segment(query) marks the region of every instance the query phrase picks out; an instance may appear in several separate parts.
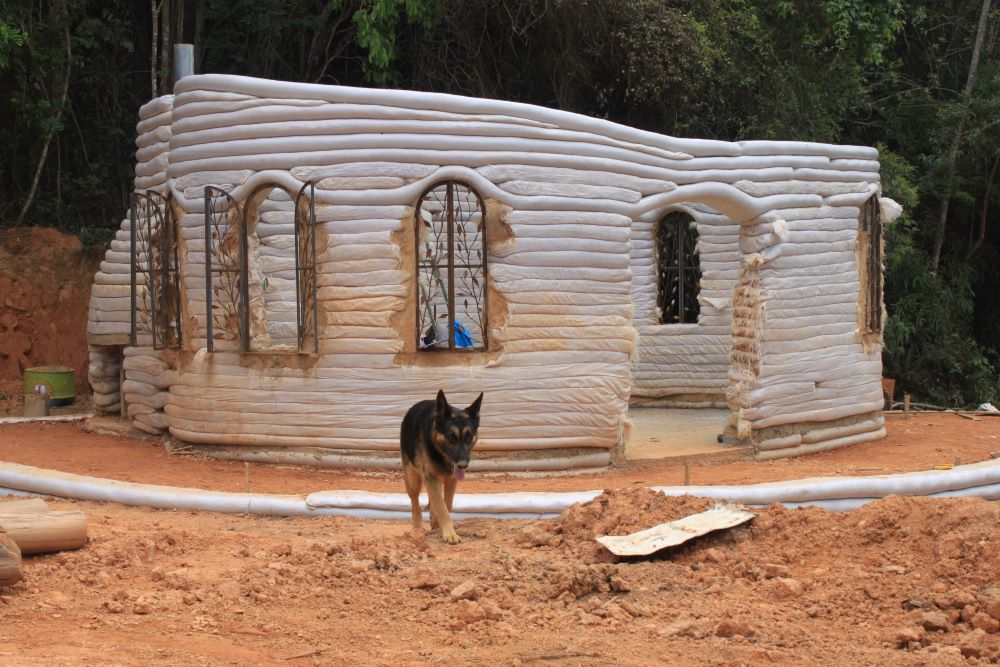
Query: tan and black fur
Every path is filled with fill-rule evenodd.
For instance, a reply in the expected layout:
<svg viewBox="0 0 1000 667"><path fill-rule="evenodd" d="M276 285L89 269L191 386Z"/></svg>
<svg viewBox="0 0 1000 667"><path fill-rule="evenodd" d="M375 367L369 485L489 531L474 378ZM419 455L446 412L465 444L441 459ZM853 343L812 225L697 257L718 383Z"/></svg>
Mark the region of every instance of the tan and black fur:
<svg viewBox="0 0 1000 667"><path fill-rule="evenodd" d="M423 525L419 497L423 483L427 486L432 530L441 527L443 541L453 545L461 541L455 530L450 515L457 483L462 478L471 458L471 451L477 441L482 393L466 410L458 409L448 404L443 391L439 391L436 400L421 401L412 406L405 415L401 425L400 443L405 484L411 503L413 527L419 531Z"/></svg>

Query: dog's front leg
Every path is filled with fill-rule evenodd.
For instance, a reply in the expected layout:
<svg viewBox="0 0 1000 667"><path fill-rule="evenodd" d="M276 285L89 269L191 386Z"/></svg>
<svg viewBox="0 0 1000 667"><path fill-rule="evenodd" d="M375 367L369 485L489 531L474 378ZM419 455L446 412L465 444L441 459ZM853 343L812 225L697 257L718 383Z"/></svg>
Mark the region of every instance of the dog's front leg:
<svg viewBox="0 0 1000 667"><path fill-rule="evenodd" d="M444 483L444 494L446 506L450 514L453 508L453 501L458 481L454 476L449 476Z"/></svg>
<svg viewBox="0 0 1000 667"><path fill-rule="evenodd" d="M427 475L424 480L427 487L431 516L441 528L443 541L450 544L458 544L461 540L454 529L449 511L445 501L443 485L441 481L432 475Z"/></svg>
<svg viewBox="0 0 1000 667"><path fill-rule="evenodd" d="M420 531L422 526L422 514L419 502L419 496L421 489L421 477L420 473L415 466L404 464L404 480L406 489L411 502L411 522L414 530Z"/></svg>

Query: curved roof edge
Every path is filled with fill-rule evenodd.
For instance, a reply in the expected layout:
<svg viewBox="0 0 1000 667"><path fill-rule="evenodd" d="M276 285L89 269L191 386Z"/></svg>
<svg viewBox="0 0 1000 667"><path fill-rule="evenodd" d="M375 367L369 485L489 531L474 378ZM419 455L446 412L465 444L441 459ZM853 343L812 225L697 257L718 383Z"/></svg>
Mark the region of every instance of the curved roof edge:
<svg viewBox="0 0 1000 667"><path fill-rule="evenodd" d="M871 147L788 141L754 141L732 142L712 140L678 138L638 129L590 116L523 103L442 93L289 82L226 74L202 74L185 77L174 86L175 104L183 104L183 94L198 91L244 94L260 97L319 100L336 103L372 104L458 113L506 115L556 125L563 128L602 134L612 138L649 145L675 153L673 159L684 159L697 156L786 155L819 154L834 159L878 159L877 149Z"/></svg>

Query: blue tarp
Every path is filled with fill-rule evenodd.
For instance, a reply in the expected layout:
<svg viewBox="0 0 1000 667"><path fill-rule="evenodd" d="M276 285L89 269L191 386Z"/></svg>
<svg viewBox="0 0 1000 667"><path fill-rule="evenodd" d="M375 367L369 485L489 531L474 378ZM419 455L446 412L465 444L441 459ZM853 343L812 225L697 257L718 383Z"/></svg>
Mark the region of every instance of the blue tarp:
<svg viewBox="0 0 1000 667"><path fill-rule="evenodd" d="M474 346L473 340L468 330L459 321L455 320L454 324L455 338L455 348L469 348Z"/></svg>

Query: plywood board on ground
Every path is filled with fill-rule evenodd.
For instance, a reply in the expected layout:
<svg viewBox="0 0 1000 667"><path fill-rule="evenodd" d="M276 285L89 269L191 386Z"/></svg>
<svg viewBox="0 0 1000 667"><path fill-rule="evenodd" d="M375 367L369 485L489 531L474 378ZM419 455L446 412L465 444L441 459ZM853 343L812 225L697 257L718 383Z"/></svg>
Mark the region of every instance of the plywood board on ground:
<svg viewBox="0 0 1000 667"><path fill-rule="evenodd" d="M599 536L595 539L613 553L620 556L643 556L652 554L665 548L682 544L694 538L714 531L733 527L747 522L753 518L754 514L738 506L728 505L719 505L709 510L624 536Z"/></svg>

